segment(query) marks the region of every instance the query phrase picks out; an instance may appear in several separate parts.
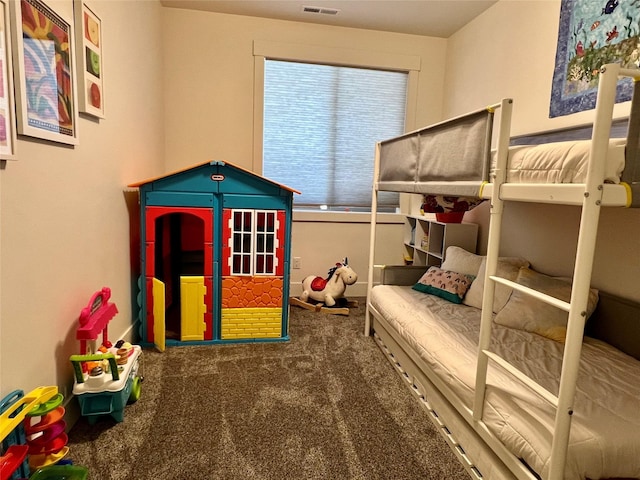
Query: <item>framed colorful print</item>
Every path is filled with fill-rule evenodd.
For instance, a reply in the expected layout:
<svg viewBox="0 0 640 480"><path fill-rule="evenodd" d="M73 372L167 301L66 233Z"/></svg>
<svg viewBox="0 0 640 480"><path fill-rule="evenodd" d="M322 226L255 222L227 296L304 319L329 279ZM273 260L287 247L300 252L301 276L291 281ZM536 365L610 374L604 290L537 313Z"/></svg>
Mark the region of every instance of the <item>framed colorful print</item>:
<svg viewBox="0 0 640 480"><path fill-rule="evenodd" d="M75 24L77 29L76 42L78 82L79 88L79 111L100 118L104 118L104 89L102 45L103 41L101 20L95 12L82 0L74 0Z"/></svg>
<svg viewBox="0 0 640 480"><path fill-rule="evenodd" d="M56 12L41 0L11 0L14 33L13 38L14 59L18 61L14 68L14 80L16 89L17 127L18 134L71 145L78 145L78 116L74 62L73 23Z"/></svg>
<svg viewBox="0 0 640 480"><path fill-rule="evenodd" d="M13 90L13 72L11 48L10 19L8 0L0 0L0 115L0 159L5 160L12 160L16 159L16 147L17 145L15 123L15 107Z"/></svg>
<svg viewBox="0 0 640 480"><path fill-rule="evenodd" d="M619 63L625 68L634 68L640 66L640 9L635 2L624 2L620 0L603 0L598 2L591 0L562 0L561 5L558 39L550 105L550 117L557 117L595 108L599 70L602 65L609 63ZM632 80L626 79L619 82L617 91L616 102L630 101L632 93Z"/></svg>

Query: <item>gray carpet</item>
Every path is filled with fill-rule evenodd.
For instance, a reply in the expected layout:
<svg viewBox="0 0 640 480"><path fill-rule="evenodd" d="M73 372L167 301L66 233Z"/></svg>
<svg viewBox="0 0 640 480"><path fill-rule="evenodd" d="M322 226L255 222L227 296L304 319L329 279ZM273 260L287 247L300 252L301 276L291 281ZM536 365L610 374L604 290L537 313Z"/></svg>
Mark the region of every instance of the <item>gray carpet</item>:
<svg viewBox="0 0 640 480"><path fill-rule="evenodd" d="M427 416L382 354L372 338L363 336L364 306L361 298L360 308L354 309L349 317L312 312L291 306L290 342L215 346L173 347L162 353L144 350L142 395L138 402L126 407L123 423L118 423L109 417L100 417L93 426L82 417L69 433L70 459L89 468L89 480L307 479L465 479L469 478Z"/></svg>

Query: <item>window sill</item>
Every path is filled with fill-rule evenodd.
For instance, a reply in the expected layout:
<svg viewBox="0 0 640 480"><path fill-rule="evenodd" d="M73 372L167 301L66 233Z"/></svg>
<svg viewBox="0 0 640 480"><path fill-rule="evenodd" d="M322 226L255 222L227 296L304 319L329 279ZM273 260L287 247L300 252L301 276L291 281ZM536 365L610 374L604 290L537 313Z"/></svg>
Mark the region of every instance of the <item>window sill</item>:
<svg viewBox="0 0 640 480"><path fill-rule="evenodd" d="M324 212L305 210L293 210L293 222L338 223L356 223L369 224L371 221L371 214L359 212ZM393 213L377 213L377 224L400 224L404 223L404 215Z"/></svg>

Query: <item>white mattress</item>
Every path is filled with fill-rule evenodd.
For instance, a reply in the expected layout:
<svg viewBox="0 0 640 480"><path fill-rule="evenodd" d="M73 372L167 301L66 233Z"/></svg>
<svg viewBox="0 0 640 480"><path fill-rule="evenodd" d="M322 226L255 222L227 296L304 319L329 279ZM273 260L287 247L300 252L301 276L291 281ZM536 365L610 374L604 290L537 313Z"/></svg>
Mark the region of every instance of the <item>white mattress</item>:
<svg viewBox="0 0 640 480"><path fill-rule="evenodd" d="M602 342L585 337L577 389L565 475L567 479L626 477L640 478L640 362ZM373 288L370 300L372 304L398 332L411 348L440 376L445 380L468 407L472 407L480 310L462 305L457 305L406 287L383 285ZM487 387L487 403L483 419L492 432L518 457L545 479L548 473L555 409L497 366L490 364ZM516 366L550 391L557 394L563 345L538 335L495 325L491 349Z"/></svg>
<svg viewBox="0 0 640 480"><path fill-rule="evenodd" d="M507 182L522 183L586 183L586 178L591 144L591 140L578 141L556 142L538 145L531 145L510 147L507 174ZM625 149L626 139L610 139L608 151L605 161L605 182L610 183L619 183L625 162Z"/></svg>

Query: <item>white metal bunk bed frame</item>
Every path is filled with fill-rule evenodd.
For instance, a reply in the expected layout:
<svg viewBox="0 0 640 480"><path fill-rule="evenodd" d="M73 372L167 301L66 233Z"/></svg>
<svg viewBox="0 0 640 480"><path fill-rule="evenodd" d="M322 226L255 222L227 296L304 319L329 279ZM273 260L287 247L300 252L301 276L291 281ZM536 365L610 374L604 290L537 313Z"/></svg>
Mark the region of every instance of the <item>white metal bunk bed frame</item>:
<svg viewBox="0 0 640 480"><path fill-rule="evenodd" d="M583 338L601 206L639 206L640 188L640 160L626 166L631 172L626 171L621 184L605 184L605 162L611 130L617 83L620 76L633 78L636 101L632 103L628 129L627 158L636 158L640 149L640 102L640 70L622 69L618 64L608 64L601 68L590 152L590 159L602 159L602 161L590 161L586 181L582 184L515 184L506 182L512 108L512 99L505 99L500 103L486 108L491 112L500 107L501 117L493 182L481 184L478 196L490 200L490 219L478 354L475 395L472 410L452 396L447 395L453 406L519 480L538 478L499 441L482 420L485 398L488 363L492 361L518 379L556 408L548 480L561 480L564 475ZM496 276L499 252L504 201L577 205L582 206L570 303ZM495 283L500 283L568 312L568 322L558 395L553 394L503 359L489 350L491 335ZM378 184L380 169L380 141L376 146L372 208L368 284L368 299L373 288ZM370 336L372 308L367 301L364 335ZM434 375L427 376L445 395L449 390L448 386ZM487 155L487 164L482 175L487 175L490 159Z"/></svg>

